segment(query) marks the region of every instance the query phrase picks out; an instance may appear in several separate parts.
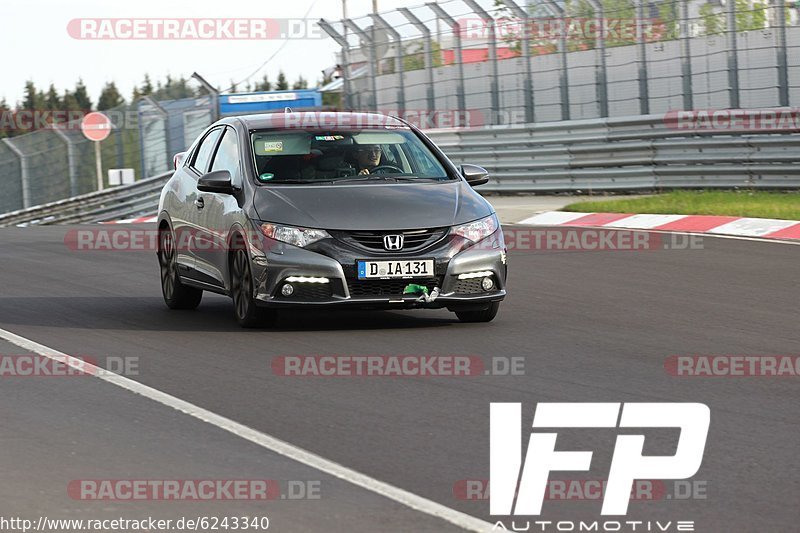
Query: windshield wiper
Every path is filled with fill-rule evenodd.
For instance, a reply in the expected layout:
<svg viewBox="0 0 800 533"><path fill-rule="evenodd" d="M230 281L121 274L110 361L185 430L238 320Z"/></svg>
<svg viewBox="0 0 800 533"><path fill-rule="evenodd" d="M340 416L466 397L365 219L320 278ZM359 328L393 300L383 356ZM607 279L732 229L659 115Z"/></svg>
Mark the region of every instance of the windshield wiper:
<svg viewBox="0 0 800 533"><path fill-rule="evenodd" d="M423 181L428 180L441 181L449 178L434 178L426 177L402 176L373 174L371 175L366 175L355 177L340 178L332 181L336 183L370 181L393 181L397 182L402 181Z"/></svg>
<svg viewBox="0 0 800 533"><path fill-rule="evenodd" d="M333 180L322 180L292 179L286 180L273 180L265 182L260 182L264 185L277 184L313 184L322 183L329 184L333 182Z"/></svg>

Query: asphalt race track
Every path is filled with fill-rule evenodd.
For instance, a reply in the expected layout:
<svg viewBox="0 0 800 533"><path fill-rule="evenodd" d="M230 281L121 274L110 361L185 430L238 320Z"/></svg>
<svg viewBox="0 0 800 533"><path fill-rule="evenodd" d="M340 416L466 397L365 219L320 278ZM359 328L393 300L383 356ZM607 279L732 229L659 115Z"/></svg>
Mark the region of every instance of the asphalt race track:
<svg viewBox="0 0 800 533"><path fill-rule="evenodd" d="M0 229L0 328L69 355L137 361L138 369L131 379L448 508L491 522L486 499L466 499L456 487L489 477L489 402L522 402L523 418L530 421L536 402L702 402L711 408L711 424L703 464L695 477L705 489L683 499L672 493L654 501L631 501L627 520L694 520L697 532L796 531L800 520L800 453L799 377L675 377L665 371L665 360L672 355L797 355L800 351L800 246L707 237L699 250L571 252L511 251L509 296L493 324L462 325L447 311L388 312L328 311L286 313L273 330L246 331L236 325L229 299L206 294L198 311L169 311L162 302L155 256L149 252L77 252L64 245L66 226ZM275 531L459 531L456 525L253 444L220 428L94 377L0 378L0 467L3 473L0 498L6 516L65 518L220 516L268 516ZM311 482L319 487L319 498L261 502L81 501L68 495L69 482L84 479L255 479ZM295 377L275 375L270 364L277 355L476 355L482 357L524 358L525 375L450 377ZM563 479L603 479L607 476L616 430L565 430L558 445L568 450L595 450L591 472L559 473ZM599 520L601 500L545 501L543 518L550 520ZM649 431L644 452L662 456L674 453L677 431ZM24 354L24 349L0 340L0 354Z"/></svg>

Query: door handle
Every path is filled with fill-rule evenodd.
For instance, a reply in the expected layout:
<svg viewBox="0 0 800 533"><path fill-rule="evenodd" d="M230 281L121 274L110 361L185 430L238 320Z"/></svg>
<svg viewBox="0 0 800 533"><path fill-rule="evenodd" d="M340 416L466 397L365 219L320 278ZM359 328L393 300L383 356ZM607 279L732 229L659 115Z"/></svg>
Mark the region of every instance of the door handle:
<svg viewBox="0 0 800 533"><path fill-rule="evenodd" d="M199 209L203 209L204 207L204 201L202 197L200 198L199 198L194 201L194 205Z"/></svg>

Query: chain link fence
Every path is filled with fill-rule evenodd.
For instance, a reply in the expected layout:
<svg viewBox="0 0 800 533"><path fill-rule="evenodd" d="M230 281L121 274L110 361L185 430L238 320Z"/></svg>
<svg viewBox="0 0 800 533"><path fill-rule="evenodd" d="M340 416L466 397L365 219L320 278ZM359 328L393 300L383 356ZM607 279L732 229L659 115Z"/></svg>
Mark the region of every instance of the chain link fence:
<svg viewBox="0 0 800 533"><path fill-rule="evenodd" d="M98 187L94 143L85 138L80 128L82 112L76 112L77 119L0 140L0 180L4 193L0 198L0 214L96 191ZM160 174L172 168L172 155L183 150L213 121L216 114L211 97L202 97L157 102L148 97L130 105L125 105L103 111L111 119L112 127L109 137L101 143L102 171L101 178L106 188L109 184L108 170L113 169L132 169L137 180ZM46 111L18 112L10 122L14 124L32 124L37 120L46 120L50 112Z"/></svg>
<svg viewBox="0 0 800 533"><path fill-rule="evenodd" d="M800 37L796 5L770 0L689 1L595 0L564 0L525 2L521 0L447 0L370 16L337 22L319 21L322 28L342 46L341 58L346 108L400 113L429 127L498 125L657 114L680 109L742 109L786 107L800 102Z"/></svg>

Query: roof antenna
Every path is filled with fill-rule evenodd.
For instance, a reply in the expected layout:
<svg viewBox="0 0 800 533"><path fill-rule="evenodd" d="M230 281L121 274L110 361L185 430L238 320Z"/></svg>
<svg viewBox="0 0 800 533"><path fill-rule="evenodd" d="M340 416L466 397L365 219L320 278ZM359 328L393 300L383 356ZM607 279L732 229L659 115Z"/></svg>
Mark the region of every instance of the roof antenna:
<svg viewBox="0 0 800 533"><path fill-rule="evenodd" d="M294 111L289 107L285 107L284 113L294 113Z"/></svg>

